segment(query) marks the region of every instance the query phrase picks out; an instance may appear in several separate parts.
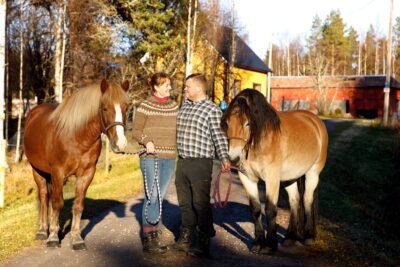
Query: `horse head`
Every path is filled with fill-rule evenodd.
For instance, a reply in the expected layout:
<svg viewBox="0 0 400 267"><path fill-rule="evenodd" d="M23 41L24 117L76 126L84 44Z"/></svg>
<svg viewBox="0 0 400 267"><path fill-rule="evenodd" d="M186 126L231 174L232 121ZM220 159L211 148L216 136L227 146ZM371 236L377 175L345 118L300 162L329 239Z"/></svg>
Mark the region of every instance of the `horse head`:
<svg viewBox="0 0 400 267"><path fill-rule="evenodd" d="M275 131L279 130L280 126L280 121L276 112L270 104L268 104L264 96L259 91L252 89L245 89L238 94L230 103L221 121L221 127L227 136L229 141L229 148L228 155L232 163L236 163L240 160L247 157L250 149L255 149L259 144L264 134L266 129L272 129Z"/></svg>
<svg viewBox="0 0 400 267"><path fill-rule="evenodd" d="M128 99L126 93L129 87L129 81L122 82L121 86L113 83L108 83L105 79L101 83L101 90L102 94L100 107L99 112L101 127L102 132L107 135L110 141L112 150L115 152L120 152L124 150L127 144L127 140L124 133L124 130L126 126L126 114L128 106Z"/></svg>

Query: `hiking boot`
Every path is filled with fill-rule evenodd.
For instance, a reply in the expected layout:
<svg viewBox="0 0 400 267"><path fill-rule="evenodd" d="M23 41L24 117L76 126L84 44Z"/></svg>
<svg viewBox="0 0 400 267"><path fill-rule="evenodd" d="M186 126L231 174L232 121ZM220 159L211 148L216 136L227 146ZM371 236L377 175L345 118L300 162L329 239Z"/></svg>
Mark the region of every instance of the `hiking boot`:
<svg viewBox="0 0 400 267"><path fill-rule="evenodd" d="M193 231L187 228L182 228L180 232L180 236L178 240L174 243L170 245L168 245L168 249L174 251L182 251L187 252L190 247L192 243L192 239L191 236L193 232Z"/></svg>
<svg viewBox="0 0 400 267"><path fill-rule="evenodd" d="M198 237L195 244L191 247L189 249L187 252L190 256L199 257L206 257L210 256L209 252L210 240L210 236L205 234L201 232L199 232L198 235Z"/></svg>
<svg viewBox="0 0 400 267"><path fill-rule="evenodd" d="M144 233L143 246L143 252L147 253L151 253L158 254L164 253L167 251L167 247L160 244L159 232L157 231L151 231L153 232Z"/></svg>

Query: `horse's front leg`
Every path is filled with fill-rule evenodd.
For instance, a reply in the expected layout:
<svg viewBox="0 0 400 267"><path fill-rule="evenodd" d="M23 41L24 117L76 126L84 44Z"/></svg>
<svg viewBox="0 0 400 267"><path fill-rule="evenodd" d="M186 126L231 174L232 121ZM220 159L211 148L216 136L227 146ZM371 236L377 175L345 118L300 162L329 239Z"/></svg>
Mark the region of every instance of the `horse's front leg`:
<svg viewBox="0 0 400 267"><path fill-rule="evenodd" d="M73 217L71 229L71 236L72 248L75 250L85 250L87 249L84 241L81 236L81 232L80 227L81 218L84 207L84 201L86 194L88 188L94 176L95 172L95 166L87 169L81 172L78 171L77 176L75 197L73 205Z"/></svg>
<svg viewBox="0 0 400 267"><path fill-rule="evenodd" d="M51 204L50 225L50 231L49 236L47 242L48 247L60 247L60 241L58 236L59 228L60 230L59 223L59 218L61 210L64 205L64 201L62 192L64 175L61 169L54 167L51 174L50 197Z"/></svg>
<svg viewBox="0 0 400 267"><path fill-rule="evenodd" d="M265 212L268 222L266 245L268 249L267 253L276 251L278 246L277 231L276 221L277 213L277 205L279 194L280 178L278 174L276 174L280 172L271 173L271 172L265 176L266 188L266 195Z"/></svg>
<svg viewBox="0 0 400 267"><path fill-rule="evenodd" d="M33 176L38 188L39 208L39 214L38 218L39 222L39 228L36 234L35 239L38 240L46 240L48 237L48 207L49 195L46 178L41 175L34 169L32 167Z"/></svg>
<svg viewBox="0 0 400 267"><path fill-rule="evenodd" d="M257 183L258 179L254 177L250 178L240 172L239 171L239 176L242 183L247 193L249 200L250 207L255 227L255 239L253 243L253 247L251 249L251 253L259 254L261 250L265 245L265 237L264 228L262 222L261 206L258 189Z"/></svg>

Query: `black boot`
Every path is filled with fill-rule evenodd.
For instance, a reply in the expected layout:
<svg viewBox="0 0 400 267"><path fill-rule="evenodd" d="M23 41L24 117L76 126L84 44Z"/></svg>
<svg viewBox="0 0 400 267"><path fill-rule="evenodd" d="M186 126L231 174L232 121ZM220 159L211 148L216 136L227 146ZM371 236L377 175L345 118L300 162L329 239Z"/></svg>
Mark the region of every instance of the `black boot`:
<svg viewBox="0 0 400 267"><path fill-rule="evenodd" d="M196 257L206 257L210 256L209 252L210 240L210 236L205 234L206 233L199 232L198 235L198 237L194 246L190 247L188 251L186 252L190 255Z"/></svg>
<svg viewBox="0 0 400 267"><path fill-rule="evenodd" d="M153 232L144 233L143 246L143 252L150 253L164 253L167 251L167 247L160 244L159 233L158 231L151 231Z"/></svg>
<svg viewBox="0 0 400 267"><path fill-rule="evenodd" d="M170 245L168 245L168 249L174 251L182 251L187 252L190 247L192 243L192 235L193 231L187 228L181 228L180 235L179 239L174 243Z"/></svg>

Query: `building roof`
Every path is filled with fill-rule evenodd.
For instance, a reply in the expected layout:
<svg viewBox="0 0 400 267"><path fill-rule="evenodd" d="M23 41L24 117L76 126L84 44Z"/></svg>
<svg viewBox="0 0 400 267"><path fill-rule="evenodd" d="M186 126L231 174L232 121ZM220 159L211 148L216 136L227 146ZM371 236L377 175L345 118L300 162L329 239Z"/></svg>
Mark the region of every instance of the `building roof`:
<svg viewBox="0 0 400 267"><path fill-rule="evenodd" d="M273 72L255 53L237 34L235 34L236 46L235 63L235 67L241 68L263 73ZM231 50L232 31L231 28L221 26L218 32L223 33L218 35L222 36L216 41L206 37L211 44L219 53L225 60L229 62ZM206 34L206 36L211 36L211 34ZM208 30L205 31L208 32Z"/></svg>
<svg viewBox="0 0 400 267"><path fill-rule="evenodd" d="M333 88L358 88L375 87L379 87L383 88L385 85L386 77L382 75L365 75L367 76L359 75L355 75L351 76L325 76L322 78L322 82L326 87ZM271 88L314 88L316 84L315 76L271 76ZM400 89L400 83L395 79L391 76L391 88Z"/></svg>

